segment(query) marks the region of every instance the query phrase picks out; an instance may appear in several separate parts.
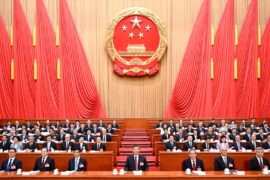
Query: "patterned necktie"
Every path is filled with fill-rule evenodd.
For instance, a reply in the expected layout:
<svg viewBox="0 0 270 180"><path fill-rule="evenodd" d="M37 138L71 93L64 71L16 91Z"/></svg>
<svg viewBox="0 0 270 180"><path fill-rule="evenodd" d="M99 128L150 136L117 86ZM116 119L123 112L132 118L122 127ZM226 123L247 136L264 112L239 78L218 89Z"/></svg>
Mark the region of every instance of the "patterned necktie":
<svg viewBox="0 0 270 180"><path fill-rule="evenodd" d="M264 167L263 161L260 157L259 162L260 160L260 166L262 170Z"/></svg>
<svg viewBox="0 0 270 180"><path fill-rule="evenodd" d="M135 163L135 170L138 170L138 159L136 155L135 157L135 161L134 159Z"/></svg>
<svg viewBox="0 0 270 180"><path fill-rule="evenodd" d="M192 160L192 168L195 172L196 168L196 165L195 160Z"/></svg>
<svg viewBox="0 0 270 180"><path fill-rule="evenodd" d="M79 170L78 169L79 158L78 160L78 158L75 158L75 171Z"/></svg>
<svg viewBox="0 0 270 180"><path fill-rule="evenodd" d="M12 160L13 159L9 159L9 162L7 167L7 171L10 171L11 170Z"/></svg>

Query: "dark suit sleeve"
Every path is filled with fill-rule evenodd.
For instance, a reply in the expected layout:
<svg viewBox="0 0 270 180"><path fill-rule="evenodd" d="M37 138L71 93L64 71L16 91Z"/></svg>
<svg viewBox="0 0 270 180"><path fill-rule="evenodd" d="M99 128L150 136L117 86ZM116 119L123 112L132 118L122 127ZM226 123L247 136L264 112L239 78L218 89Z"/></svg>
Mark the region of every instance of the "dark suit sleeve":
<svg viewBox="0 0 270 180"><path fill-rule="evenodd" d="M218 158L215 158L214 163L214 170L216 171L220 171L221 169L219 166L219 162Z"/></svg>
<svg viewBox="0 0 270 180"><path fill-rule="evenodd" d="M182 165L182 171L185 171L188 167L187 168L187 164L186 160L183 160Z"/></svg>
<svg viewBox="0 0 270 180"><path fill-rule="evenodd" d="M1 165L0 171L6 170L5 169L5 161L3 161Z"/></svg>
<svg viewBox="0 0 270 180"><path fill-rule="evenodd" d="M36 159L35 164L33 170L35 171L39 170L38 165L38 159Z"/></svg>
<svg viewBox="0 0 270 180"><path fill-rule="evenodd" d="M148 171L149 169L148 164L146 158L144 156L144 167L145 169L143 170Z"/></svg>
<svg viewBox="0 0 270 180"><path fill-rule="evenodd" d="M202 160L200 160L201 164L200 168L201 168L202 171L205 171L204 164Z"/></svg>
<svg viewBox="0 0 270 180"><path fill-rule="evenodd" d="M255 163L254 159L251 159L249 162L249 170L252 171L256 171L257 169L255 166L256 163Z"/></svg>
<svg viewBox="0 0 270 180"><path fill-rule="evenodd" d="M84 158L82 163L84 166L82 169L82 171L86 171L87 169L87 162Z"/></svg>
<svg viewBox="0 0 270 180"><path fill-rule="evenodd" d="M124 168L125 171L130 171L131 170L130 165L130 159L131 158L127 157Z"/></svg>
<svg viewBox="0 0 270 180"><path fill-rule="evenodd" d="M18 169L22 169L22 161L21 161L17 159L17 160L16 164L14 164L16 167L16 171Z"/></svg>
<svg viewBox="0 0 270 180"><path fill-rule="evenodd" d="M51 172L52 171L55 169L55 163L54 159L51 159L50 168Z"/></svg>
<svg viewBox="0 0 270 180"><path fill-rule="evenodd" d="M68 171L72 171L72 159L70 159L68 163Z"/></svg>
<svg viewBox="0 0 270 180"><path fill-rule="evenodd" d="M103 151L106 151L106 144L103 144L102 147Z"/></svg>

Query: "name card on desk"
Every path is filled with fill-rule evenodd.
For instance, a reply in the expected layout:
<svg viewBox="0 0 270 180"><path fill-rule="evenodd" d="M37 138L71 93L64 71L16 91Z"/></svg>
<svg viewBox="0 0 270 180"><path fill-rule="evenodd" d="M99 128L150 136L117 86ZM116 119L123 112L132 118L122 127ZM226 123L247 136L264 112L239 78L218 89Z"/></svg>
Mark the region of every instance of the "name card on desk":
<svg viewBox="0 0 270 180"><path fill-rule="evenodd" d="M141 176L142 175L142 171L133 171L133 175L137 176Z"/></svg>

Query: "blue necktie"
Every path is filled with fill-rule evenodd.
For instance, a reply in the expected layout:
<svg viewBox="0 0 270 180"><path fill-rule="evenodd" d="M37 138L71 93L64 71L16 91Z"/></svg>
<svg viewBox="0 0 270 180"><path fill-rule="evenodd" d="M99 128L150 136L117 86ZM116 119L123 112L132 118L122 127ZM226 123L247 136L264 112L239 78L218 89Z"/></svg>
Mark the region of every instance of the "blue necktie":
<svg viewBox="0 0 270 180"><path fill-rule="evenodd" d="M75 171L79 170L78 169L78 162L79 164L78 160L80 159L76 158L75 159Z"/></svg>
<svg viewBox="0 0 270 180"><path fill-rule="evenodd" d="M11 171L12 159L10 159L7 167L7 171Z"/></svg>

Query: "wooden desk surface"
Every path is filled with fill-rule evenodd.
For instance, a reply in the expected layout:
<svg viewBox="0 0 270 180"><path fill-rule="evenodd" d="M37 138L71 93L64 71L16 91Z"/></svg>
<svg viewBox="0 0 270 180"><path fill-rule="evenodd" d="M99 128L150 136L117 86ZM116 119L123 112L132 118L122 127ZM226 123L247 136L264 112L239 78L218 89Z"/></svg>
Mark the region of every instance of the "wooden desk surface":
<svg viewBox="0 0 270 180"><path fill-rule="evenodd" d="M104 152L93 152L81 153L81 157L85 158L87 162L87 170L90 171L100 171L102 170L107 171L111 171L113 167L114 159L113 152L111 151L108 151ZM34 165L37 158L41 157L41 153L35 153L31 152L27 153L20 153L19 151L15 157L22 161L22 169L25 171L29 171L33 170ZM61 171L63 171L67 170L68 166L68 161L72 158L74 157L73 153L60 152L56 152L54 153L49 153L49 156L53 158L55 161L55 167ZM8 154L6 153L0 153L0 162L4 161L3 160L8 158Z"/></svg>
<svg viewBox="0 0 270 180"><path fill-rule="evenodd" d="M51 172L42 172L35 175L26 176L18 175L14 173L0 173L0 179L2 180L7 179L11 180L12 179L16 180L33 179L51 180L52 179L96 179L104 179L108 180L113 179L148 179L146 180L153 179L159 180L164 179L170 179L193 180L206 180L210 179L215 180L221 180L225 179L232 180L241 180L245 179L250 180L263 180L270 179L270 175L264 175L260 172L245 172L245 175L239 176L241 175L225 175L221 172L207 171L205 176L199 176L194 174L190 175L185 175L185 173L180 171L155 171L143 172L143 176L136 176L131 172L126 173L128 174L122 175L112 175L112 171L95 171L93 172L76 172L70 175L66 176L59 175L55 175Z"/></svg>
<svg viewBox="0 0 270 180"><path fill-rule="evenodd" d="M161 151L159 152L160 158L160 170L163 171L173 171L182 170L182 163L185 159L189 158L188 152L187 151L179 152L171 152ZM228 156L234 159L235 165L237 170L248 170L248 164L249 160L256 156L255 152L230 152L229 151ZM218 152L199 152L198 154L197 152L197 157L202 160L203 160L205 169L207 171L213 171L214 169L214 159L221 154ZM270 160L270 152L265 152L263 156L269 160Z"/></svg>

